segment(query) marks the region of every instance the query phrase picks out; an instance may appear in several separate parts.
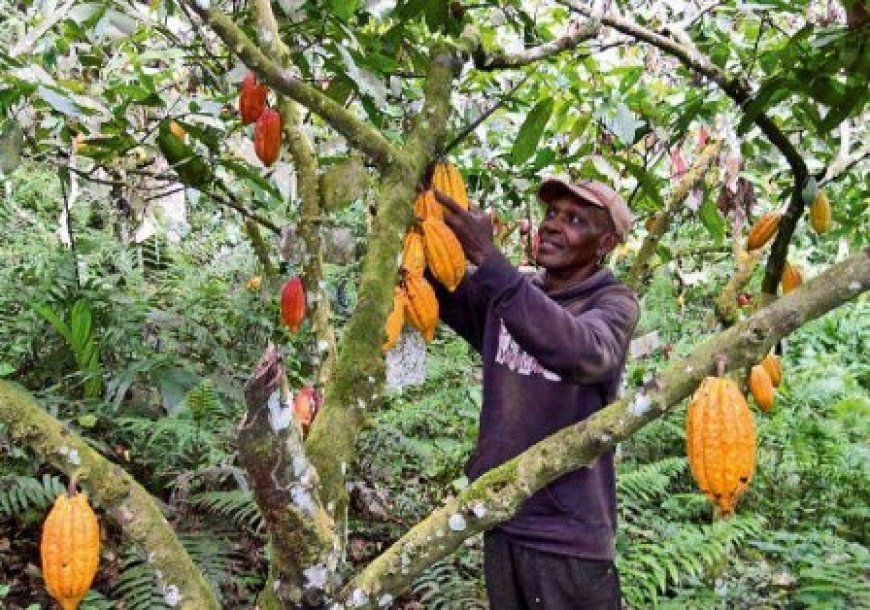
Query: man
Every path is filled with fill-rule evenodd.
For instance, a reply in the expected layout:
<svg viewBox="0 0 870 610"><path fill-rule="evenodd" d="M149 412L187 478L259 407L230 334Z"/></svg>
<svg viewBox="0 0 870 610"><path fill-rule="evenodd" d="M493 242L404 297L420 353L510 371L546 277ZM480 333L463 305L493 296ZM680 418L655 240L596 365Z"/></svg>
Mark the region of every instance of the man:
<svg viewBox="0 0 870 610"><path fill-rule="evenodd" d="M483 355L483 404L476 448L465 469L471 481L558 430L581 420L615 400L625 364L628 344L640 313L635 296L600 262L626 235L632 222L631 213L617 193L603 183L590 181L573 184L561 179L548 179L541 184L538 195L547 208L539 230L540 242L536 258L544 273L531 279L519 273L493 245L491 221L478 210L465 211L446 195L436 191L436 198L450 210L445 220L461 243L468 260L478 267L452 294L437 286L442 319ZM525 502L514 517L484 535L486 588L493 610L545 609L551 610L620 608L619 580L613 561L616 509L613 453L608 451L589 466L570 473L545 486Z"/></svg>

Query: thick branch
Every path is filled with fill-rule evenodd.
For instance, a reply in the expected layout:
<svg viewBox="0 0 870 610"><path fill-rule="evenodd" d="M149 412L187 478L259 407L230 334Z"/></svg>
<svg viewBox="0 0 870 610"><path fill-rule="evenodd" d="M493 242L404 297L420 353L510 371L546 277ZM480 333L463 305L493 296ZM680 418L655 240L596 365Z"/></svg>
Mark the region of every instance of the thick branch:
<svg viewBox="0 0 870 610"><path fill-rule="evenodd" d="M426 101L403 150L403 163L392 165L384 172L376 214L368 241L368 249L362 264L358 303L344 333L333 383L326 389L325 408L314 422L307 444L309 454L321 475L323 498L334 517L339 531L344 529L347 506L346 469L356 458L355 444L367 410L376 400L384 378L384 360L381 356L384 323L392 302L402 238L413 217L411 203L428 164L444 138L453 73L453 58L446 52L434 51L425 87Z"/></svg>
<svg viewBox="0 0 870 610"><path fill-rule="evenodd" d="M280 355L271 345L263 355L245 389L247 411L239 432L239 455L247 473L250 486L269 533L271 550L270 585L264 593L277 598L282 607L294 608L321 603L331 587L338 559L334 554L332 520L324 509L317 492L318 478L304 451L301 428L297 422Z"/></svg>
<svg viewBox="0 0 870 610"><path fill-rule="evenodd" d="M147 491L119 466L109 461L92 448L87 442L39 407L33 397L19 386L0 379L0 418L13 442L27 447L42 459L69 476L76 476L91 498L117 522L126 537L140 546L149 558L149 563L160 576L161 583L165 589L178 591L181 600L177 607L184 610L219 609L218 601L199 569L192 561L157 505Z"/></svg>
<svg viewBox="0 0 870 610"><path fill-rule="evenodd" d="M576 48L579 44L596 36L600 28L600 23L593 20L560 37L536 47L529 48L519 52L510 54L501 52L490 54L480 51L474 55L475 65L478 69L488 71L501 69L522 67L557 55L565 51Z"/></svg>
<svg viewBox="0 0 870 610"><path fill-rule="evenodd" d="M352 146L362 151L380 166L400 159L396 150L381 132L361 120L348 110L317 89L292 76L277 62L269 58L228 16L201 0L185 0L185 4L194 10L239 58L265 82L278 92L298 102L320 116L349 141Z"/></svg>
<svg viewBox="0 0 870 610"><path fill-rule="evenodd" d="M638 290L645 280L648 272L649 262L657 248L661 239L667 231L673 218L694 186L701 181L715 159L722 147L722 140L717 140L709 143L702 151L691 167L682 178L672 193L664 209L655 216L652 226L640 249L636 258L626 277L625 283L634 290Z"/></svg>
<svg viewBox="0 0 870 610"><path fill-rule="evenodd" d="M613 448L645 425L661 416L694 391L705 376L715 374L717 357L725 355L730 369L740 369L759 360L773 344L803 325L865 292L870 286L870 250L868 246L739 324L711 337L685 358L675 362L642 388L605 408L584 421L561 430L504 464L484 474L457 497L432 513L372 562L344 588L341 599L357 601L355 607L373 607L388 601L406 589L417 575L434 562L450 554L467 538L511 517L527 497L564 474L589 464L600 454Z"/></svg>

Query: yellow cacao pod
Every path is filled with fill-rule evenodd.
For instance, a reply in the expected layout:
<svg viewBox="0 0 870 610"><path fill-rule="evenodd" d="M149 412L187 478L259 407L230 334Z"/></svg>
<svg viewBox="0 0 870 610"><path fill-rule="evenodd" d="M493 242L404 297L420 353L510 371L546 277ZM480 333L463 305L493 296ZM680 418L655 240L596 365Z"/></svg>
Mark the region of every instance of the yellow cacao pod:
<svg viewBox="0 0 870 610"><path fill-rule="evenodd" d="M754 420L744 397L732 380L722 377L706 377L694 394L689 405L686 418L686 445L688 460L692 474L704 495L717 505L722 514L726 516L732 513L739 497L746 489L754 474L756 459L756 436Z"/></svg>
<svg viewBox="0 0 870 610"><path fill-rule="evenodd" d="M418 231L412 229L406 234L403 245L402 262L402 269L408 274L418 276L422 276L426 268L426 258L423 234Z"/></svg>
<svg viewBox="0 0 870 610"><path fill-rule="evenodd" d="M442 206L435 198L434 193L430 190L426 190L419 194L415 200L414 205L414 216L420 220L425 220L429 218L443 219L444 211Z"/></svg>
<svg viewBox="0 0 870 610"><path fill-rule="evenodd" d="M824 192L819 191L810 207L810 217L811 225L817 234L821 235L828 231L831 227L832 215L832 209L829 201Z"/></svg>
<svg viewBox="0 0 870 610"><path fill-rule="evenodd" d="M43 576L47 590L59 603L64 610L75 610L89 589L98 567L100 539L97 516L91 508L85 495L80 493L71 497L65 494L57 498L43 525L40 549Z"/></svg>
<svg viewBox="0 0 870 610"><path fill-rule="evenodd" d="M748 236L747 245L747 250L754 250L762 247L771 239L778 229L781 218L781 214L777 212L771 212L762 216L751 229Z"/></svg>
<svg viewBox="0 0 870 610"><path fill-rule="evenodd" d="M782 371L780 362L778 357L773 354L769 354L760 363L767 372L774 387L778 387L782 380Z"/></svg>
<svg viewBox="0 0 870 610"><path fill-rule="evenodd" d="M394 291L393 307L387 318L385 325L385 333L387 338L382 347L383 351L386 352L394 347L400 335L405 317L405 311L407 304L407 297L405 291L402 287L397 286Z"/></svg>
<svg viewBox="0 0 870 610"><path fill-rule="evenodd" d="M782 294L787 294L802 284L803 280L800 270L786 261L784 265L781 277Z"/></svg>
<svg viewBox="0 0 870 610"><path fill-rule="evenodd" d="M429 342L433 339L438 320L439 312L438 302L433 288L425 278L409 275L404 278L403 282L407 298L405 310L405 317L411 324L421 332L425 341Z"/></svg>
<svg viewBox="0 0 870 610"><path fill-rule="evenodd" d="M464 209L469 209L469 201L465 183L459 170L452 164L448 162L436 164L433 171L432 180L432 188L436 189L448 195Z"/></svg>
<svg viewBox="0 0 870 610"><path fill-rule="evenodd" d="M450 228L442 221L430 218L422 222L422 227L426 259L434 277L451 292L455 290L461 281L465 273L466 263L464 252L460 243Z"/></svg>
<svg viewBox="0 0 870 610"><path fill-rule="evenodd" d="M749 381L749 385L754 401L763 412L767 413L772 409L774 402L774 387L771 379L765 368L760 364L752 367L750 372Z"/></svg>

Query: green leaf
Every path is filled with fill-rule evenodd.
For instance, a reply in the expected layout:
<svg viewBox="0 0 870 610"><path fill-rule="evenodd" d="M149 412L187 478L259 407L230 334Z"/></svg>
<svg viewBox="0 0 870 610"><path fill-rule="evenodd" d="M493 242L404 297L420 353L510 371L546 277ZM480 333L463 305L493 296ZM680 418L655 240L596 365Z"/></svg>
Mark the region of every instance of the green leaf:
<svg viewBox="0 0 870 610"><path fill-rule="evenodd" d="M256 169L248 165L227 159L221 159L218 162L239 177L251 182L268 193L277 200L280 201L282 197L280 192L271 180L267 179Z"/></svg>
<svg viewBox="0 0 870 610"><path fill-rule="evenodd" d="M76 118L81 116L81 112L74 102L69 98L56 91L45 86L40 85L36 90L36 94L55 110L67 116Z"/></svg>
<svg viewBox="0 0 870 610"><path fill-rule="evenodd" d="M333 15L342 21L347 22L352 17L359 7L360 3L360 0L329 0L329 6Z"/></svg>
<svg viewBox="0 0 870 610"><path fill-rule="evenodd" d="M663 208L665 205L655 181L654 177L641 166L626 159L619 159L625 167L639 183L643 192L656 203L657 208Z"/></svg>
<svg viewBox="0 0 870 610"><path fill-rule="evenodd" d="M552 98L548 98L538 103L530 112L520 129L519 133L510 153L510 160L513 165L519 165L531 158L537 147L552 113L554 104Z"/></svg>
<svg viewBox="0 0 870 610"><path fill-rule="evenodd" d="M702 223L717 243L721 243L725 236L725 223L712 199L706 199L699 211L699 215Z"/></svg>

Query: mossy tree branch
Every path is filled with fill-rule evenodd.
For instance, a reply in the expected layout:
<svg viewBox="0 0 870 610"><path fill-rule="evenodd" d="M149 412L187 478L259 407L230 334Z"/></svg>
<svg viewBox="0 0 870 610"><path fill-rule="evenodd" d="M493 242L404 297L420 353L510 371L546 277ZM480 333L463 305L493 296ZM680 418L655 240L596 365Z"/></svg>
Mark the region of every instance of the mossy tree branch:
<svg viewBox="0 0 870 610"><path fill-rule="evenodd" d="M574 49L583 42L597 36L601 24L593 19L587 23L574 27L573 30L553 40L535 47L531 47L515 53L508 53L498 50L487 52L480 48L474 53L475 66L480 70L488 71L517 68L548 59L569 50Z"/></svg>
<svg viewBox="0 0 870 610"><path fill-rule="evenodd" d="M232 20L229 16L200 0L184 0L184 4L191 8L244 63L277 92L294 100L321 117L356 148L368 155L378 166L383 167L391 161L399 159L396 148L381 133L320 91L290 74L288 70L268 57Z"/></svg>
<svg viewBox="0 0 870 610"><path fill-rule="evenodd" d="M125 471L99 454L84 439L39 407L34 398L19 386L0 379L0 423L4 424L12 441L27 447L43 460L70 477L76 476L93 501L104 509L119 526L127 538L140 546L149 558L149 563L160 575L161 584L168 590L177 590L181 600L176 608L183 610L218 610L219 606L217 598L199 569L192 561L150 494Z"/></svg>
<svg viewBox="0 0 870 610"><path fill-rule="evenodd" d="M709 338L686 357L673 363L640 389L613 403L582 422L562 429L504 464L484 474L461 493L416 525L349 582L342 592L342 600L353 600L356 607L371 608L388 601L408 588L415 577L431 564L453 552L464 540L511 517L526 498L560 476L589 464L600 454L611 449L647 424L663 415L692 393L705 376L716 374L717 361L726 356L728 370L739 370L761 359L772 345L804 324L857 297L870 288L870 247L866 247L737 325Z"/></svg>
<svg viewBox="0 0 870 610"><path fill-rule="evenodd" d="M323 388L332 375L335 362L336 343L334 330L330 322L331 312L330 302L325 290L321 225L323 200L318 173L318 161L312 144L303 131L303 114L298 104L285 96L278 95L278 107L282 118L283 130L296 172L299 196L301 202L297 233L301 240L302 262L304 272L303 281L310 306L309 317L318 350L317 384ZM251 6L260 37L259 43L286 69L291 65L289 49L282 42L270 0L254 0Z"/></svg>
<svg viewBox="0 0 870 610"><path fill-rule="evenodd" d="M323 507L317 491L318 475L305 454L301 429L294 413L292 396L277 348L269 345L245 387L246 415L239 431L239 455L247 473L250 486L269 533L271 556L269 580L261 595L261 603L265 606L276 605L283 608L313 607L321 604L334 586L338 562L332 520Z"/></svg>
<svg viewBox="0 0 870 610"><path fill-rule="evenodd" d="M590 7L576 0L559 0L565 5L577 12L600 22L638 40L652 45L675 57L689 69L712 80L735 102L741 110L745 110L753 98L752 88L745 79L730 75L699 52L693 45L681 44L673 39L615 15L596 15ZM783 216L767 262L762 290L769 295L775 295L792 236L805 207L801 192L809 177L805 161L787 136L767 114L760 112L752 119L768 139L784 156L793 173L793 183L790 202Z"/></svg>
<svg viewBox="0 0 870 610"><path fill-rule="evenodd" d="M306 447L321 476L323 499L334 518L339 532L345 529L348 500L346 480L347 467L356 460L356 439L365 421L366 409L375 403L383 384L385 368L381 350L384 323L391 305L403 235L413 217L411 204L432 156L445 137L454 61L450 54L441 50L433 50L424 89L425 103L400 154L403 161L389 164L382 174L379 203L367 243L358 292L359 300L345 330L332 383L326 388L325 407L315 420Z"/></svg>
<svg viewBox="0 0 870 610"><path fill-rule="evenodd" d="M693 187L700 182L715 160L722 146L722 140L715 140L706 145L693 164L686 172L671 194L664 209L655 216L651 227L625 279L625 283L637 292L648 276L649 262L656 250L662 238L667 231L673 218L682 205Z"/></svg>

